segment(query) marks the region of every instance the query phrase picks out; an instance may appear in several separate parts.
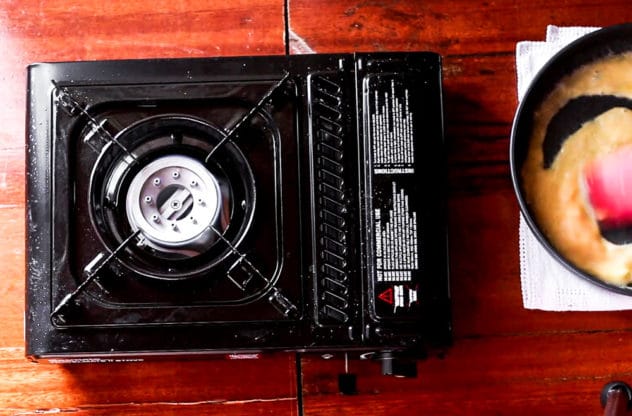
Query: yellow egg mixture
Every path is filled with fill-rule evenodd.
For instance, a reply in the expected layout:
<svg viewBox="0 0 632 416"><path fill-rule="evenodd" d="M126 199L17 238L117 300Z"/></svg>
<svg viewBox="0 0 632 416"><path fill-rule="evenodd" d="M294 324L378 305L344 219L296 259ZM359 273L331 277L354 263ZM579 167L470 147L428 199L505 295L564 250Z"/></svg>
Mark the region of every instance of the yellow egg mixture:
<svg viewBox="0 0 632 416"><path fill-rule="evenodd" d="M550 241L561 254L579 268L607 282L617 285L624 285L632 281L632 244L622 245L613 244L602 237L584 191L583 176L585 165L624 146L632 144L632 111L625 108L614 108L585 123L581 128L567 139L549 169L544 169L542 146L548 125L554 115L571 99L585 95L614 95L632 99L632 52L605 58L582 67L563 79L543 102L534 116L534 127L527 158L522 170L523 185L527 202L533 211L536 221Z"/></svg>

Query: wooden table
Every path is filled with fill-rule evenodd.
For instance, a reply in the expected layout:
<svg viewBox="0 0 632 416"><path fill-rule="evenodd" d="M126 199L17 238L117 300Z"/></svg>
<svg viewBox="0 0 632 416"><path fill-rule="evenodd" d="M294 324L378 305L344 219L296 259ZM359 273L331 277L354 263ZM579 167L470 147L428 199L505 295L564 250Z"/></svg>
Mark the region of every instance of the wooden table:
<svg viewBox="0 0 632 416"><path fill-rule="evenodd" d="M601 414L598 395L605 382L615 379L632 380L632 312L588 313L556 313L523 310L521 302L517 235L518 209L509 178L508 138L516 101L514 52L516 41L527 39L543 40L546 24L604 26L632 19L629 0L494 0L360 1L284 0L184 1L165 0L116 2L67 0L63 1L0 0L0 71L2 106L0 113L0 332L0 414L70 413L79 415L230 414L303 414L308 415L419 414L438 415ZM311 50L321 52L408 50L433 50L444 55L445 108L449 154L449 205L454 326L455 344L443 358L431 358L418 364L418 379L381 378L378 366L352 361L349 368L358 374L358 396L341 396L337 390L337 375L344 367L340 357L326 361L318 356L281 354L250 361L219 360L133 364L56 366L30 363L23 357L24 249L24 166L25 65L35 61L301 53Z"/></svg>

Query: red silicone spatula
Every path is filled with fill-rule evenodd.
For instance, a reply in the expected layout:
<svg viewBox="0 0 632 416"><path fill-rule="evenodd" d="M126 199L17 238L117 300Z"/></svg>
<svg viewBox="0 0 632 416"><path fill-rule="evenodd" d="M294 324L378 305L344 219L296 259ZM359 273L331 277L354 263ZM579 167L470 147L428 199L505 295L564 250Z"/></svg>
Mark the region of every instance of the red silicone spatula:
<svg viewBox="0 0 632 416"><path fill-rule="evenodd" d="M585 168L585 176L588 198L594 210L596 218L602 226L613 227L632 224L632 146L626 146L591 163Z"/></svg>

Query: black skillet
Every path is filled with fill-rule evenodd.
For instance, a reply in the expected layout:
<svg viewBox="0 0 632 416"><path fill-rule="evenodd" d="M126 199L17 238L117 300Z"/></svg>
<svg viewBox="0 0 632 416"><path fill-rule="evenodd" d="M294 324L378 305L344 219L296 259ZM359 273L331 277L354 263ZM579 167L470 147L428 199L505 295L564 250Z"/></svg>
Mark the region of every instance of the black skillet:
<svg viewBox="0 0 632 416"><path fill-rule="evenodd" d="M540 242L556 260L577 275L610 290L632 296L632 286L618 286L607 283L583 271L559 254L535 222L529 205L526 201L522 185L521 170L527 156L533 124L533 114L540 104L555 87L562 78L581 66L611 55L632 51L632 22L602 29L584 36L567 46L552 58L539 72L530 86L517 111L512 128L510 144L510 165L513 184L519 203L521 211L529 227ZM632 100L613 96L584 96L572 100L553 117L548 127L543 146L545 168L554 160L564 141L568 136L579 129L583 123L614 107L623 107L632 108ZM614 242L623 243L632 242L632 233L630 229L618 231L604 237Z"/></svg>

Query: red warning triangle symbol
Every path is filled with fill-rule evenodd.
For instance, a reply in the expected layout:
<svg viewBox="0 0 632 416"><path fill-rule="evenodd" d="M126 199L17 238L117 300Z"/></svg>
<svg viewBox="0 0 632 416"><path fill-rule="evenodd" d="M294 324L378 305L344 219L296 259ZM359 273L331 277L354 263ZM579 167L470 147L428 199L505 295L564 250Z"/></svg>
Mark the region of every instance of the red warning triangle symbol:
<svg viewBox="0 0 632 416"><path fill-rule="evenodd" d="M387 303L391 305L394 303L393 291L393 287L387 289L380 294L379 293L378 298Z"/></svg>

